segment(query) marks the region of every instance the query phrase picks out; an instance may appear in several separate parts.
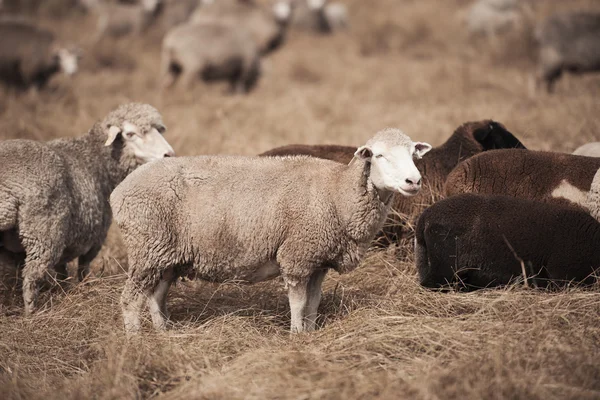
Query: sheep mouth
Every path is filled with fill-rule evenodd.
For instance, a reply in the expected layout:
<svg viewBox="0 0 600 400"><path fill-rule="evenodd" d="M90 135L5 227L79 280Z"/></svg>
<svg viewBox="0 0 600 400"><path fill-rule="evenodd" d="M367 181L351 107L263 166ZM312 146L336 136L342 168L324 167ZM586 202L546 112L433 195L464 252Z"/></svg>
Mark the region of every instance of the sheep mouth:
<svg viewBox="0 0 600 400"><path fill-rule="evenodd" d="M402 195L407 196L415 196L420 190L420 188L404 189L399 187L398 190Z"/></svg>

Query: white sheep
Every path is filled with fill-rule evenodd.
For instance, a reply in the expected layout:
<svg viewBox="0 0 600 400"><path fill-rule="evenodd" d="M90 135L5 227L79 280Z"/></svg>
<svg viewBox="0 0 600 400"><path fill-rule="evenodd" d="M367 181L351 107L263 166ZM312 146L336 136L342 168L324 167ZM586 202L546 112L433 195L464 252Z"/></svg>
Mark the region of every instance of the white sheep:
<svg viewBox="0 0 600 400"><path fill-rule="evenodd" d="M0 143L0 249L0 253L8 252L24 261L23 278L23 294L26 315L35 310L39 287L48 272L55 271L60 278L66 277L66 263L78 257L80 280L87 275L90 263L102 246L113 216L108 201L110 193L130 172L143 163L174 155L173 151L162 135L165 130L161 115L150 105L133 103L120 106L94 125L87 134L77 138L61 139L44 142L29 140L8 140Z"/></svg>
<svg viewBox="0 0 600 400"><path fill-rule="evenodd" d="M355 157L349 165L310 157L238 157L226 156L182 157L151 164L137 170L115 189L110 199L117 224L121 230L129 258L129 277L123 290L122 301L125 329L128 334L140 331L140 311L146 301L156 330L166 327L166 296L172 282L184 274L215 282L236 281L255 283L281 275L288 288L292 332L314 330L321 294L321 284L329 268L344 274L355 269L374 236L381 229L396 193L408 196L416 195L421 187L421 176L413 161L413 156L421 157L431 149L430 145L413 141L398 129L387 129L379 132L355 153Z"/></svg>
<svg viewBox="0 0 600 400"><path fill-rule="evenodd" d="M91 12L97 15L97 26L94 40L97 41L106 35L117 38L132 34L139 34L146 30L156 19L159 13L161 0L141 0L139 4L113 3L105 3L87 0L87 6Z"/></svg>

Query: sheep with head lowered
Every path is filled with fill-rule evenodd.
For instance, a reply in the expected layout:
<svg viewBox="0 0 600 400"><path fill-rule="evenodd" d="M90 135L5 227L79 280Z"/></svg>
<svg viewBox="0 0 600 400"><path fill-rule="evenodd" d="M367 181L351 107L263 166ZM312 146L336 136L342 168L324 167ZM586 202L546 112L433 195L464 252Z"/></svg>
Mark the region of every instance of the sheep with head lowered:
<svg viewBox="0 0 600 400"><path fill-rule="evenodd" d="M7 85L19 89L26 89L32 87L39 89L43 89L54 74L61 72L70 76L76 73L78 69L79 51L67 48L59 44L53 33L23 21L14 21L6 20L0 22L0 80Z"/></svg>
<svg viewBox="0 0 600 400"><path fill-rule="evenodd" d="M403 197L397 197L392 207L393 211L384 227L383 232L386 238L393 242L406 234L406 226L402 219L407 217L411 219L419 215L426 206L434 202L441 192L447 176L460 161L479 153L502 148L524 148L523 144L501 123L490 120L483 120L464 123L457 128L445 143L434 148L421 159L415 161L417 168L423 176L423 187L419 194L411 198ZM264 156L305 155L328 159L347 164L352 158L356 148L351 146L325 145L289 145L270 150L260 155Z"/></svg>
<svg viewBox="0 0 600 400"><path fill-rule="evenodd" d="M415 239L415 257L421 285L431 288L441 288L450 284L471 290L508 284L522 277L530 285L540 287L560 287L573 283L593 284L600 269L600 223L582 209L568 205L556 203L547 203L501 195L462 194L439 201L424 211L417 224Z"/></svg>
<svg viewBox="0 0 600 400"><path fill-rule="evenodd" d="M34 311L40 285L48 273L55 271L59 277L66 277L66 263L78 257L80 279L85 277L91 261L100 249L105 239L112 217L108 200L111 192L124 178L141 164L173 155L173 151L162 135L166 128L159 112L152 105L133 103L119 106L91 128L87 134L77 138L59 139L46 142L19 139L0 142L0 250L19 255L24 260L23 277L23 294L26 315Z"/></svg>
<svg viewBox="0 0 600 400"><path fill-rule="evenodd" d="M354 269L385 220L396 193L408 196L415 195L421 187L421 177L413 162L413 156L422 157L431 147L427 143L414 142L398 129L387 129L379 132L357 151L350 165L304 156L278 158L227 156L179 157L144 166L133 173L116 188L110 199L116 221L122 233L129 257L129 276L122 294L123 313L126 333L139 332L141 309L147 302L155 329L165 329L166 296L172 282L180 276L192 276L212 282L237 281L255 283L281 275L288 288L292 332L313 331L321 296L321 284L329 268L344 274Z"/></svg>

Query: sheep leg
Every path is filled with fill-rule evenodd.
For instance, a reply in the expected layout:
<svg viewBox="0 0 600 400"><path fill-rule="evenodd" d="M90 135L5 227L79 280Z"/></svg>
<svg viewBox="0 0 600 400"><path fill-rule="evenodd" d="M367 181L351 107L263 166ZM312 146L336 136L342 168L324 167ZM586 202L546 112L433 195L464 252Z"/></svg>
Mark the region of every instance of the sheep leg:
<svg viewBox="0 0 600 400"><path fill-rule="evenodd" d="M154 292L147 298L147 303L155 329L160 330L164 330L166 327L166 322L169 318L169 314L166 305L166 299L170 287L176 278L173 267L171 267L164 272L160 281L154 290Z"/></svg>
<svg viewBox="0 0 600 400"><path fill-rule="evenodd" d="M50 263L40 261L39 259L28 258L26 258L25 266L23 270L23 296L25 308L25 315L28 316L32 314L36 309L36 304L39 293L40 287L44 280Z"/></svg>
<svg viewBox="0 0 600 400"><path fill-rule="evenodd" d="M125 331L127 335L135 334L139 332L141 328L140 315L146 297L146 293L141 289L139 285L130 278L126 283L121 296L121 303L123 315Z"/></svg>
<svg viewBox="0 0 600 400"><path fill-rule="evenodd" d="M305 329L307 331L312 331L316 329L317 312L321 299L322 291L321 289L322 283L327 273L326 269L315 271L311 276L308 283L308 298L305 313L305 318L306 322Z"/></svg>
<svg viewBox="0 0 600 400"><path fill-rule="evenodd" d="M83 282L85 278L89 275L90 269L90 264L100 251L101 249L101 245L95 246L91 249L85 254L79 257L78 262L78 266L77 270L78 278L79 282Z"/></svg>
<svg viewBox="0 0 600 400"><path fill-rule="evenodd" d="M288 296L291 313L291 333L298 333L304 331L304 319L307 302L307 296L308 280L302 280L304 281L287 282L288 286Z"/></svg>

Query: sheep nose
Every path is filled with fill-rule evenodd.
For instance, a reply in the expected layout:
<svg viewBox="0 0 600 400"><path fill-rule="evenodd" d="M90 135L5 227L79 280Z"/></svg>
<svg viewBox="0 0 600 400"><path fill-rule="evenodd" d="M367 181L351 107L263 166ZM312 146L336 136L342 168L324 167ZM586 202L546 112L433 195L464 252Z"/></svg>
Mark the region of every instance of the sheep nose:
<svg viewBox="0 0 600 400"><path fill-rule="evenodd" d="M170 151L169 151L166 153L164 155L165 159L167 157L174 157L175 155L174 151L172 150Z"/></svg>
<svg viewBox="0 0 600 400"><path fill-rule="evenodd" d="M421 183L422 179L420 177L418 180L413 178L408 178L404 181L408 184L411 185L417 185L417 186L421 185Z"/></svg>

